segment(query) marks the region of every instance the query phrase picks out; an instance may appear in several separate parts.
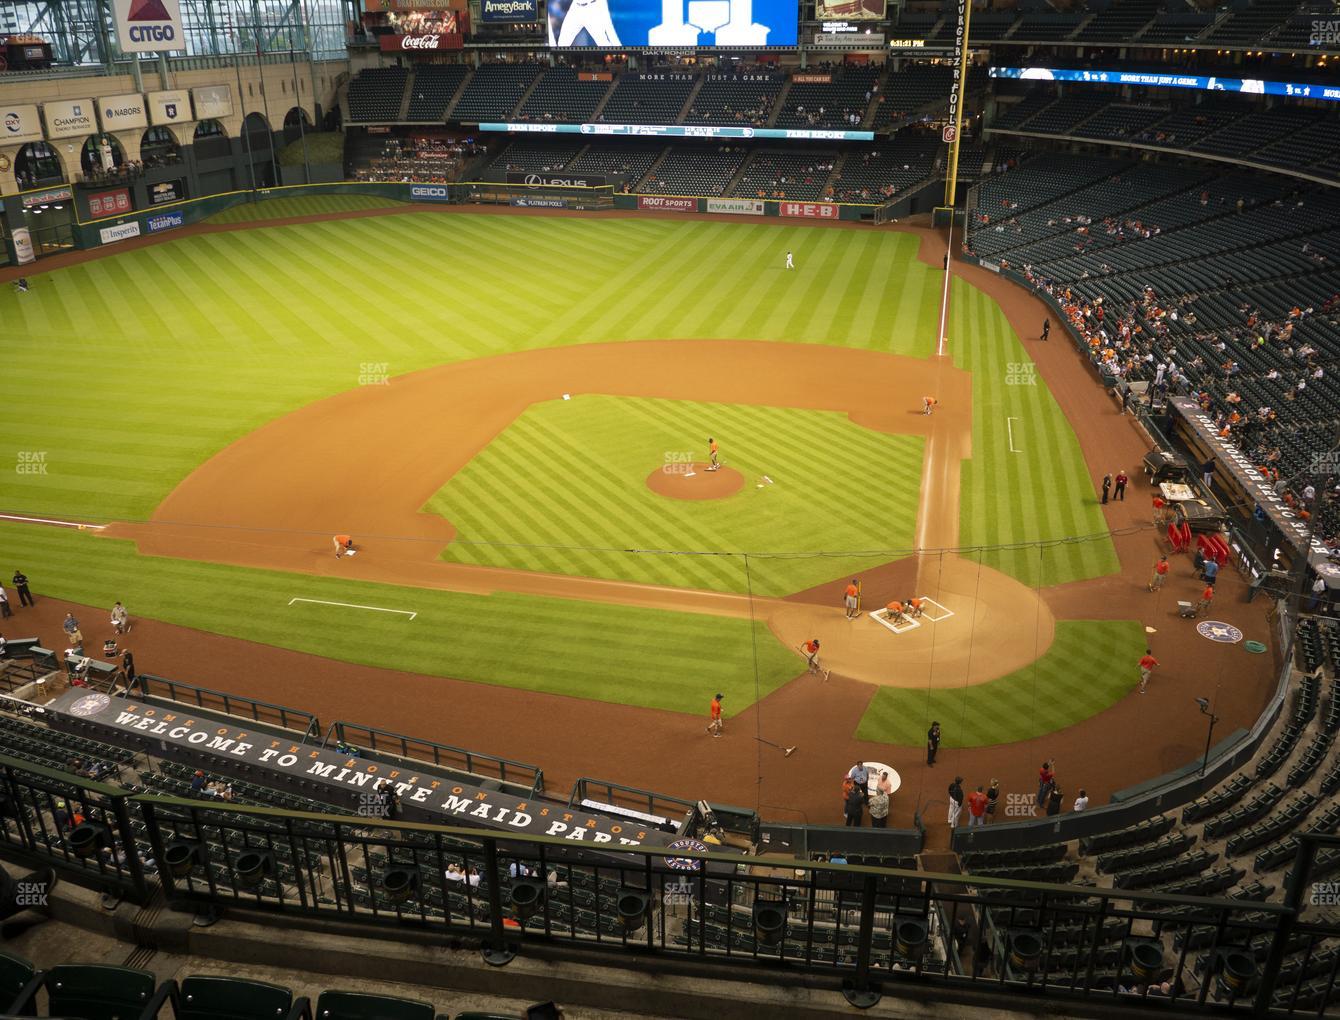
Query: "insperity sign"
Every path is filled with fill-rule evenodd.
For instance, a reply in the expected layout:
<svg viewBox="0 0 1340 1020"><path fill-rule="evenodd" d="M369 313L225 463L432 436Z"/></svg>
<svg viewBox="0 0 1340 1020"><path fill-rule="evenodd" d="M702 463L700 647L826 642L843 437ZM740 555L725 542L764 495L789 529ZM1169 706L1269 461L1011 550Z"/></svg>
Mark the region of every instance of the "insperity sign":
<svg viewBox="0 0 1340 1020"><path fill-rule="evenodd" d="M228 720L194 714L186 707L157 705L75 688L59 697L45 708L60 729L80 721L115 735L108 742L150 750L163 757L187 757L200 768L202 758L216 758L221 774L235 772L238 762L277 776L279 789L300 778L323 788L329 802L357 804L361 794L372 792L383 779L393 784L400 796L402 807L436 823L469 825L499 831L549 836L586 844L622 846L664 845L675 836L630 820L603 817L546 802L534 802L398 764L368 760L300 744L272 732L255 730Z"/></svg>

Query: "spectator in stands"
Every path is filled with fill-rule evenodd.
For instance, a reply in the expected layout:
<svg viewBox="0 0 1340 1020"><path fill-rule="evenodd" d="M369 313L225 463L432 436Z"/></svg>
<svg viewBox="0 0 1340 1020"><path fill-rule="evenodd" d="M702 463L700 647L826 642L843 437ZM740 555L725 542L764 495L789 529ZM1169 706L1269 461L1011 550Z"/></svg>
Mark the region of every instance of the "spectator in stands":
<svg viewBox="0 0 1340 1020"><path fill-rule="evenodd" d="M200 770L196 770L190 784L190 792L195 796L199 796L203 795L206 785L206 780L204 772Z"/></svg>
<svg viewBox="0 0 1340 1020"><path fill-rule="evenodd" d="M1327 590L1326 581L1318 575L1311 585L1311 595L1306 612L1316 612L1321 608L1326 598ZM3 640L0 636L0 653L3 653Z"/></svg>
<svg viewBox="0 0 1340 1020"><path fill-rule="evenodd" d="M128 685L134 682L136 675L133 654L130 649L125 649L122 656L122 668Z"/></svg>
<svg viewBox="0 0 1340 1020"><path fill-rule="evenodd" d="M963 778L957 775L948 788L948 823L951 828L956 826L963 805L964 795L962 787Z"/></svg>
<svg viewBox="0 0 1340 1020"><path fill-rule="evenodd" d="M444 873L444 878L447 883L465 883L467 876L460 866L453 862L448 865Z"/></svg>
<svg viewBox="0 0 1340 1020"><path fill-rule="evenodd" d="M1084 811L1087 808L1089 801L1086 790L1081 787L1071 809L1076 812Z"/></svg>

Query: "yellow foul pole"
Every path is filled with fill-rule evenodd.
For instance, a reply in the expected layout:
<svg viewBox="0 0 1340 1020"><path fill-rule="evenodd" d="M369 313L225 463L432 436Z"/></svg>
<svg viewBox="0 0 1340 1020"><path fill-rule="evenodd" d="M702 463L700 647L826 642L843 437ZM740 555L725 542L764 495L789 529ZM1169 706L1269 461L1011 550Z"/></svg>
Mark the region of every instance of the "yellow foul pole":
<svg viewBox="0 0 1340 1020"><path fill-rule="evenodd" d="M958 16L956 35L957 54L951 84L949 122L944 131L943 140L951 145L946 181L944 205L952 210L955 204L957 175L963 119L963 107L966 96L966 82L968 71L968 37L972 5L970 0L957 0Z"/></svg>

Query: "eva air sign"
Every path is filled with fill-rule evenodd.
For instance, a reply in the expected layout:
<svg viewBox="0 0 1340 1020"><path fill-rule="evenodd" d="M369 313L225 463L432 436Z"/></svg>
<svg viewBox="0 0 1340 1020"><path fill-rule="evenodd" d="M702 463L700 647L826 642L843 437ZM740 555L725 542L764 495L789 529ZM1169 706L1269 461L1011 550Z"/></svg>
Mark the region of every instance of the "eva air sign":
<svg viewBox="0 0 1340 1020"><path fill-rule="evenodd" d="M116 27L119 45L122 51L128 53L177 51L185 49L179 0L113 0Z"/></svg>

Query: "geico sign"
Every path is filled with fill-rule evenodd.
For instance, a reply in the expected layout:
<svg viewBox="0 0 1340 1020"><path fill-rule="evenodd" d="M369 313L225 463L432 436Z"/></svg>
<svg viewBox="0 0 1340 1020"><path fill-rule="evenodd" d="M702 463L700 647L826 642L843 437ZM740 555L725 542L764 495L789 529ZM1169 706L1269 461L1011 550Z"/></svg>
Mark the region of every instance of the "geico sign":
<svg viewBox="0 0 1340 1020"><path fill-rule="evenodd" d="M809 203L783 202L780 206L780 215L787 217L816 218L837 218L839 214L838 206L828 203Z"/></svg>
<svg viewBox="0 0 1340 1020"><path fill-rule="evenodd" d="M411 186L411 198L441 199L445 200L449 198L449 192L447 187L443 186Z"/></svg>
<svg viewBox="0 0 1340 1020"><path fill-rule="evenodd" d="M175 29L171 23L164 24L138 25L129 25L129 38L134 42L167 42L175 39Z"/></svg>
<svg viewBox="0 0 1340 1020"><path fill-rule="evenodd" d="M406 36L402 38L401 43L403 49L409 50L413 49L420 50L434 50L438 48L439 44L439 37L436 35L422 35L420 36Z"/></svg>

